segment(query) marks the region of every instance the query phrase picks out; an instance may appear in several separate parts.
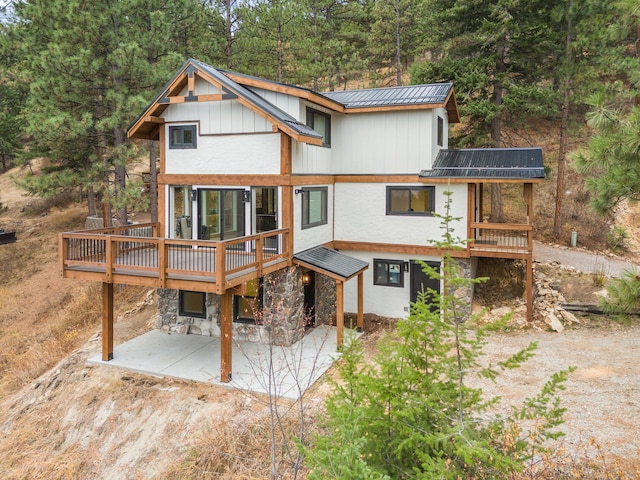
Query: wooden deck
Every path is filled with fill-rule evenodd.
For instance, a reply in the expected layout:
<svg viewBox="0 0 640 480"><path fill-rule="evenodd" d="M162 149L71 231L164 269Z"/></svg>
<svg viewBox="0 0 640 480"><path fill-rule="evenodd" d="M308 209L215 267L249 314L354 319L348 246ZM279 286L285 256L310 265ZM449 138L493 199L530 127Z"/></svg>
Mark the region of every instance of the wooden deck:
<svg viewBox="0 0 640 480"><path fill-rule="evenodd" d="M519 224L471 223L470 227L471 237L471 242L469 242L469 251L471 256L482 257L507 258L526 258L532 255L533 249L533 244L532 225Z"/></svg>
<svg viewBox="0 0 640 480"><path fill-rule="evenodd" d="M158 224L141 224L121 227L60 234L60 248L61 270L63 277L100 281L104 283L116 283L209 292L220 294L247 281L290 265L292 260L292 253L287 250L289 230L285 229L272 231L225 241L213 241L170 239L157 237Z"/></svg>

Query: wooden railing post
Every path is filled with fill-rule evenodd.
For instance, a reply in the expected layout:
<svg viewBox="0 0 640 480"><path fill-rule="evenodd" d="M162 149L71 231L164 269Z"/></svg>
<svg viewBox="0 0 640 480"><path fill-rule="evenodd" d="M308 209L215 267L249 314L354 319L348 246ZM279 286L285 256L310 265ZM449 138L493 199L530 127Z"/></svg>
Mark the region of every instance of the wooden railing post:
<svg viewBox="0 0 640 480"><path fill-rule="evenodd" d="M255 240L256 244L255 245L255 258L258 278L264 276L262 275L263 263L263 254L264 236L260 234Z"/></svg>
<svg viewBox="0 0 640 480"><path fill-rule="evenodd" d="M160 286L161 288L165 288L166 280L166 274L168 262L168 246L166 243L164 238L160 238L158 245L158 268L159 270L158 275Z"/></svg>
<svg viewBox="0 0 640 480"><path fill-rule="evenodd" d="M113 242L111 235L106 236L105 243L105 272L107 281L111 282L112 273L114 261L113 252L112 242Z"/></svg>
<svg viewBox="0 0 640 480"><path fill-rule="evenodd" d="M219 294L225 293L225 281L226 259L226 249L225 244L221 242L217 242L215 249L216 260L215 265L215 275L217 286L217 290Z"/></svg>

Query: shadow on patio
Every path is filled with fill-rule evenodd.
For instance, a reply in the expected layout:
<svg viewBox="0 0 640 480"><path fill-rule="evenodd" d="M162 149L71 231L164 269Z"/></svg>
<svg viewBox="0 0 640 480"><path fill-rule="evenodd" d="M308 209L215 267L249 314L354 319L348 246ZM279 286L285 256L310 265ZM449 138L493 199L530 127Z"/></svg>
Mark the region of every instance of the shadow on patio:
<svg viewBox="0 0 640 480"><path fill-rule="evenodd" d="M113 359L107 362L102 360L100 355L90 358L87 362L92 365L103 365L117 367L125 370L162 377L171 377L202 382L259 393L271 393L280 397L296 400L321 376L325 373L340 354L337 350L335 327L318 326L306 334L302 340L289 347L272 346L250 342L235 342L233 347L232 380L229 384L220 382L220 338L196 335L171 334L158 330L153 330L115 347Z"/></svg>

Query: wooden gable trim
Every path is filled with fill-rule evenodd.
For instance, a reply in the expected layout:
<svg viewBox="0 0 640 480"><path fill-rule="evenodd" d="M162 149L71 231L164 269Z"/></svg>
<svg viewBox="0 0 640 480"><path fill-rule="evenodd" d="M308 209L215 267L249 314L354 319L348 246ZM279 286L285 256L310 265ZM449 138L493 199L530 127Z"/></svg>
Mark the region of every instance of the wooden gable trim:
<svg viewBox="0 0 640 480"><path fill-rule="evenodd" d="M287 85L274 83L269 81L255 78L250 78L230 72L223 72L224 75L242 85L248 86L285 94L301 98L334 111L343 113L345 109L343 105L306 89L302 89Z"/></svg>

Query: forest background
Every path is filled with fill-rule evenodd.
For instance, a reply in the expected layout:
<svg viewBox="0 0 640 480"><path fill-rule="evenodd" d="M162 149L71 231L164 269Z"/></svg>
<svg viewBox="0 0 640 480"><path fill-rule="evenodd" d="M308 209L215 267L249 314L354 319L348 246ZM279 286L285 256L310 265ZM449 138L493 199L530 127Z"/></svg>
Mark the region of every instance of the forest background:
<svg viewBox="0 0 640 480"><path fill-rule="evenodd" d="M549 140L557 147L557 159L553 159L556 188L553 235L562 235L565 164L575 146L571 139L591 137L587 145L571 156L573 166L584 176L591 203L601 213L610 212L622 199L635 198L640 190L640 168L637 161L640 135L637 100L640 1L636 0L494 0L488 3L471 0L101 0L0 0L0 167L3 171L15 163L27 164L34 158L48 159L43 174L29 176L22 184L29 194L45 197L76 189L86 195L90 212L114 209L120 222L126 222L126 211L147 200L154 219L155 198L142 197L139 183L128 181L127 163L149 148L152 179L155 167L155 146L132 143L126 137L126 129L186 58L196 58L218 67L320 90L401 85L407 83L454 82L463 122L451 132L450 147L527 147L531 140L513 134L514 128L544 120L553 122ZM492 194L492 220L505 219L498 187Z"/></svg>

